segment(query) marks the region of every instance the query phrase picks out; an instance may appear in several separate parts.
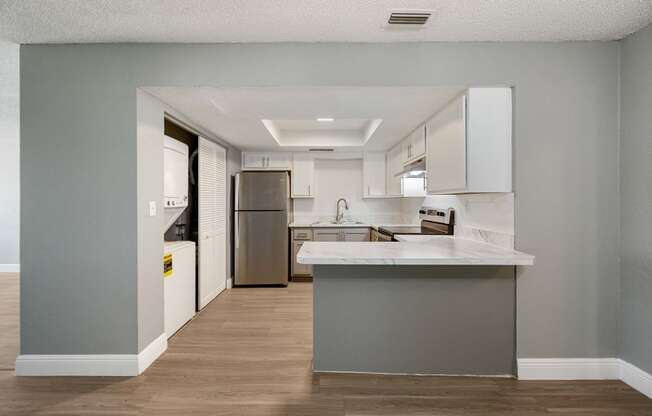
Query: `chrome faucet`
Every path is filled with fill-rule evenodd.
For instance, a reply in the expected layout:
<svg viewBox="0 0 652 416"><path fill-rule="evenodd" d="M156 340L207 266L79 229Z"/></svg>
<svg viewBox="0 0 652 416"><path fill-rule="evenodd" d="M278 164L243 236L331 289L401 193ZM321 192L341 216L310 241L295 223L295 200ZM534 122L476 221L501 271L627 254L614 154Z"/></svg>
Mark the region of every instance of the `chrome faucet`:
<svg viewBox="0 0 652 416"><path fill-rule="evenodd" d="M345 198L341 198L337 200L336 205L337 209L336 210L336 215L335 222L338 223L338 224L342 222L344 214L340 210L340 202L344 202L344 206L347 211L349 208L348 203Z"/></svg>

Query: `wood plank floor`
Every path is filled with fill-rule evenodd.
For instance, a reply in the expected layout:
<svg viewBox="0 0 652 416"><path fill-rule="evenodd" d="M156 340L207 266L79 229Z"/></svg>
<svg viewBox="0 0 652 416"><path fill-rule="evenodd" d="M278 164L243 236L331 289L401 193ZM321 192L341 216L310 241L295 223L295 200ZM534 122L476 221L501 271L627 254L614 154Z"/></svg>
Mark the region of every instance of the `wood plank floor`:
<svg viewBox="0 0 652 416"><path fill-rule="evenodd" d="M132 378L16 378L11 370L0 371L0 415L324 415L552 415L652 415L652 401L619 381L556 382L534 382L486 378L347 375L311 375L312 317L312 287L310 283L295 283L286 288L240 288L223 293L194 320L172 339L166 353L141 376ZM8 339L17 335L17 291L16 276L0 276L0 322L3 333L0 356L4 359L15 353L17 340Z"/></svg>

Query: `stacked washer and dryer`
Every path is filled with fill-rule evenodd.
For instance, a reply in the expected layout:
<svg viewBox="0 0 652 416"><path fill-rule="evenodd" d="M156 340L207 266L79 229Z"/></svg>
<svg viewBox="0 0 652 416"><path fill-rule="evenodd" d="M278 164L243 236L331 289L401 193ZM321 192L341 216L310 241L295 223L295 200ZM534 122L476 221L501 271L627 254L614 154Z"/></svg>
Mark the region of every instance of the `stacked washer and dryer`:
<svg viewBox="0 0 652 416"><path fill-rule="evenodd" d="M195 315L196 293L196 246L194 241L165 241L164 246L164 266L163 270L164 288L164 322L165 332L169 338ZM164 148L164 210L165 226L163 233L173 224L188 206L188 172L189 150L187 145L165 135Z"/></svg>

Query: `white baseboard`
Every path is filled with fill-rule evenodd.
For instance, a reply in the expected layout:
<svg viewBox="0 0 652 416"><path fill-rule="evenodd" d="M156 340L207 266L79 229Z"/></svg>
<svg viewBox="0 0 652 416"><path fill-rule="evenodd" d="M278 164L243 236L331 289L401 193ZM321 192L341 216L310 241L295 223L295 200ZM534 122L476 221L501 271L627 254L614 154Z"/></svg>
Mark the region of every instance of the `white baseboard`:
<svg viewBox="0 0 652 416"><path fill-rule="evenodd" d="M623 360L620 360L621 364L620 369L620 379L627 384L652 399L652 375L629 363Z"/></svg>
<svg viewBox="0 0 652 416"><path fill-rule="evenodd" d="M0 273L5 273L3 272L12 273L16 273L20 272L20 264L0 264Z"/></svg>
<svg viewBox="0 0 652 416"><path fill-rule="evenodd" d="M226 284L226 289L232 289L233 285L233 280L231 277L227 279Z"/></svg>
<svg viewBox="0 0 652 416"><path fill-rule="evenodd" d="M525 380L571 380L594 379L618 379L620 366L618 358L556 358L530 359L524 358L517 360L518 368L518 379Z"/></svg>
<svg viewBox="0 0 652 416"><path fill-rule="evenodd" d="M137 357L138 363L138 375L145 371L153 362L164 353L168 346L167 340L168 340L167 334L164 332L157 338L153 341L139 353Z"/></svg>
<svg viewBox="0 0 652 416"><path fill-rule="evenodd" d="M562 358L558 359L517 359L519 380L586 380L619 379L638 391L652 398L652 375L621 359L613 358Z"/></svg>
<svg viewBox="0 0 652 416"><path fill-rule="evenodd" d="M119 354L115 355L105 354L77 355L43 355L31 354L19 355L16 360L16 376L136 376L140 374L152 364L167 348L167 334L162 334L138 354Z"/></svg>

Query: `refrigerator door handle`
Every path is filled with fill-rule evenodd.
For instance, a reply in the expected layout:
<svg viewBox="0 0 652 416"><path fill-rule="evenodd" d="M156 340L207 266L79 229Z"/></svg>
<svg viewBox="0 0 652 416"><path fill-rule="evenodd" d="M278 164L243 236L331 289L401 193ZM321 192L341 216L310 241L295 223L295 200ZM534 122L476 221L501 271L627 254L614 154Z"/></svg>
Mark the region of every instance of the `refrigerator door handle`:
<svg viewBox="0 0 652 416"><path fill-rule="evenodd" d="M239 213L235 211L234 216L234 245L237 250L239 247Z"/></svg>
<svg viewBox="0 0 652 416"><path fill-rule="evenodd" d="M240 175L236 173L235 177L234 186L234 193L235 191L234 198L234 210L238 210L239 208L239 191L240 193L239 187Z"/></svg>

